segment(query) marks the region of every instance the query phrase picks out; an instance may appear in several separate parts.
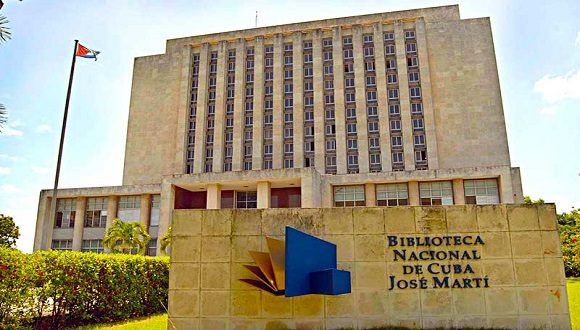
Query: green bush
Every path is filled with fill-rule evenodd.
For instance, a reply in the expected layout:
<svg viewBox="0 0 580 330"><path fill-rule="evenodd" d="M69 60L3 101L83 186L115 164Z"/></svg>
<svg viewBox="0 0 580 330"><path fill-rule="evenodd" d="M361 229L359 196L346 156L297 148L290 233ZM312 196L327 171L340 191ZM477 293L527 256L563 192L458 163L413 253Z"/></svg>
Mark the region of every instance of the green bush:
<svg viewBox="0 0 580 330"><path fill-rule="evenodd" d="M167 299L169 258L56 251L42 251L31 254L25 254L9 249L0 249L0 269L6 268L9 272L1 271L0 276L0 328L16 327L20 324L29 324L37 328L61 328L65 326L89 323L118 321L165 311Z"/></svg>
<svg viewBox="0 0 580 330"><path fill-rule="evenodd" d="M567 277L580 277L580 223L570 225L559 225L560 238L562 243L563 263L564 261L565 272Z"/></svg>

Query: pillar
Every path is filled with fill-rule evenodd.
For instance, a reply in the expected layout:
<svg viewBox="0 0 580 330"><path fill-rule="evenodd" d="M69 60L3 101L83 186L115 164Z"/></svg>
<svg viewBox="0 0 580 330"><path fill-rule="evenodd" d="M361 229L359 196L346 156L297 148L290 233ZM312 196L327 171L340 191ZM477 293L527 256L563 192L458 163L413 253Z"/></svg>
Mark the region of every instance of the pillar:
<svg viewBox="0 0 580 330"><path fill-rule="evenodd" d="M333 28L333 61L334 83L335 113L336 148L336 154L337 174L347 174L346 140L346 133L344 95L344 76L342 38L342 31L340 26Z"/></svg>
<svg viewBox="0 0 580 330"><path fill-rule="evenodd" d="M452 183L453 193L453 200L455 205L465 205L465 195L464 188L463 179L453 179Z"/></svg>
<svg viewBox="0 0 580 330"><path fill-rule="evenodd" d="M376 195L375 184L373 183L366 183L365 186L365 206L369 207L373 207L376 206Z"/></svg>
<svg viewBox="0 0 580 330"><path fill-rule="evenodd" d="M243 170L244 148L245 109L245 93L246 79L245 75L246 61L246 51L244 39L239 39L236 44L235 75L235 88L234 111L233 145L232 170L237 171Z"/></svg>
<svg viewBox="0 0 580 330"><path fill-rule="evenodd" d="M140 213L140 223L143 225L144 229L148 231L149 227L151 210L151 198L152 198L150 194L143 194L142 196L141 194Z"/></svg>
<svg viewBox="0 0 580 330"><path fill-rule="evenodd" d="M369 173L368 134L367 120L366 99L365 64L363 56L354 56L355 88L356 114L356 121L358 152L359 173ZM359 53L363 51L362 32L362 26L353 27L353 35L352 37L354 53Z"/></svg>
<svg viewBox="0 0 580 330"><path fill-rule="evenodd" d="M162 183L161 188L161 194L159 222L157 244L157 248L156 255L162 255L160 248L161 244L160 240L167 231L171 223L171 218L174 207L175 189L173 185L169 183Z"/></svg>
<svg viewBox="0 0 580 330"><path fill-rule="evenodd" d="M262 169L263 163L263 131L264 95L264 40L262 36L258 36L255 40L254 53L254 95L253 100L254 104L253 117L253 129L252 152L252 169L257 170Z"/></svg>
<svg viewBox="0 0 580 330"><path fill-rule="evenodd" d="M304 87L303 64L303 47L302 32L294 32L293 37L293 101L293 128L294 134L293 138L294 148L294 168L302 168L304 164L304 120L303 91Z"/></svg>
<svg viewBox="0 0 580 330"><path fill-rule="evenodd" d="M76 200L76 207L75 222L73 232L72 250L76 251L80 251L82 247L82 243L85 213L86 211L86 207L87 197L78 197Z"/></svg>
<svg viewBox="0 0 580 330"><path fill-rule="evenodd" d="M209 43L205 43L201 46L200 53L200 62L198 88L198 98L196 112L195 148L194 159L194 166L193 173L203 173L205 169L205 152L206 146L205 142L206 132L206 121L208 89Z"/></svg>
<svg viewBox="0 0 580 330"><path fill-rule="evenodd" d="M262 182L257 182L257 208L259 209L270 208L271 190L271 183L267 181L260 181Z"/></svg>
<svg viewBox="0 0 580 330"><path fill-rule="evenodd" d="M415 181L409 181L408 184L409 201L409 205L413 206L417 206L420 205L419 182Z"/></svg>
<svg viewBox="0 0 580 330"><path fill-rule="evenodd" d="M106 229L110 228L112 224L114 219L117 218L118 203L119 197L117 196L109 196L108 199L107 210L107 214Z"/></svg>
<svg viewBox="0 0 580 330"><path fill-rule="evenodd" d="M207 196L206 209L220 209L221 207L221 185L217 184L208 184L207 187Z"/></svg>
<svg viewBox="0 0 580 330"><path fill-rule="evenodd" d="M274 37L274 49L273 88L273 137L272 142L273 146L272 163L272 169L279 169L283 168L284 140L283 134L284 132L284 111L285 107L284 102L284 76L283 53L284 53L282 35L279 34Z"/></svg>
<svg viewBox="0 0 580 330"><path fill-rule="evenodd" d="M321 30L313 31L312 41L313 47L312 53L313 55L313 81L314 91L313 95L314 99L314 152L314 168L321 173L325 173L325 113L324 86L322 47L322 39Z"/></svg>
<svg viewBox="0 0 580 330"><path fill-rule="evenodd" d="M216 94L215 109L214 136L213 151L212 172L222 172L223 170L224 133L227 91L227 81L226 77L228 72L227 70L228 50L228 43L225 41L220 41L218 45L217 76L216 74Z"/></svg>
<svg viewBox="0 0 580 330"><path fill-rule="evenodd" d="M378 100L379 127L380 139L381 163L381 168L383 172L392 171L391 145L389 123L389 114L387 94L386 72L384 39L382 23L376 23L373 27L373 32L375 59L376 81Z"/></svg>

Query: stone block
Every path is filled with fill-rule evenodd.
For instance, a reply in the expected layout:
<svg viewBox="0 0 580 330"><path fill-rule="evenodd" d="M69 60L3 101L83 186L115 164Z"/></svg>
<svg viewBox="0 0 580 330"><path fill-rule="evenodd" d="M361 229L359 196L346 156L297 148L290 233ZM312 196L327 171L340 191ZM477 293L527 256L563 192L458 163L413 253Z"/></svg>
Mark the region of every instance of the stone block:
<svg viewBox="0 0 580 330"><path fill-rule="evenodd" d="M230 263L201 263L201 289L230 289Z"/></svg>
<svg viewBox="0 0 580 330"><path fill-rule="evenodd" d="M202 237L201 244L201 262L230 262L231 247L230 246L231 242L231 238L227 236L223 237L217 236L212 236L208 237Z"/></svg>
<svg viewBox="0 0 580 330"><path fill-rule="evenodd" d="M203 210L202 231L203 236L227 236L231 234L232 230L232 209L219 209L215 210Z"/></svg>
<svg viewBox="0 0 580 330"><path fill-rule="evenodd" d="M325 322L326 328L328 330L338 330L351 329L355 329L356 325L356 323L355 319L349 318L326 318Z"/></svg>
<svg viewBox="0 0 580 330"><path fill-rule="evenodd" d="M356 279L355 284L357 289L386 289L388 282L386 275L387 271L385 262L355 262L355 272L353 275L351 272L351 277L356 274Z"/></svg>
<svg viewBox="0 0 580 330"><path fill-rule="evenodd" d="M449 233L458 233L473 232L477 232L478 228L476 216L476 209L475 205L459 205L455 206L446 208L447 229Z"/></svg>
<svg viewBox="0 0 580 330"><path fill-rule="evenodd" d="M485 301L483 291L483 289L465 289L463 290L452 290L454 313L456 315L462 316L475 315L485 315L486 313ZM475 328L479 326L473 324L468 325Z"/></svg>
<svg viewBox="0 0 580 330"><path fill-rule="evenodd" d="M195 317L183 317L185 318L179 317L171 316L171 318L168 322L167 330L168 329L188 329L195 330L199 329L199 318Z"/></svg>
<svg viewBox="0 0 580 330"><path fill-rule="evenodd" d="M227 319L211 318L202 318L200 321L200 328L204 330L208 329L211 330L226 330L228 325L228 321Z"/></svg>
<svg viewBox="0 0 580 330"><path fill-rule="evenodd" d="M388 298L388 309L392 317L397 317L403 315L420 315L421 311L420 299L420 295L419 290L397 290L389 291Z"/></svg>
<svg viewBox="0 0 580 330"><path fill-rule="evenodd" d="M353 235L325 235L324 240L328 241L337 245L337 261L354 261L354 239Z"/></svg>
<svg viewBox="0 0 580 330"><path fill-rule="evenodd" d="M174 263L171 265L171 269L169 273L169 277L170 287L174 289L195 289L199 288L200 276L200 267L198 263Z"/></svg>
<svg viewBox="0 0 580 330"><path fill-rule="evenodd" d="M511 232L510 235L511 239L512 251L514 258L519 258L542 257L543 255L541 233L540 231L530 231L528 232Z"/></svg>
<svg viewBox="0 0 580 330"><path fill-rule="evenodd" d="M201 291L201 307L200 312L201 316L221 316L225 317L229 316L230 308L230 291Z"/></svg>
<svg viewBox="0 0 580 330"><path fill-rule="evenodd" d="M563 315L551 315L551 319L552 327L553 330L572 330L571 327L571 322L570 317L567 313Z"/></svg>
<svg viewBox="0 0 580 330"><path fill-rule="evenodd" d="M562 259L559 257L548 258L544 258L545 268L547 272L547 281L548 279L547 285L566 285L566 280L564 266Z"/></svg>
<svg viewBox="0 0 580 330"><path fill-rule="evenodd" d="M544 290L548 297L548 308L550 314L567 314L569 311L567 289L565 285L560 286L552 286L540 289ZM571 306L573 310L576 306Z"/></svg>
<svg viewBox="0 0 580 330"><path fill-rule="evenodd" d="M175 236L195 236L200 235L201 231L201 224L203 215L200 210L173 210L172 229L172 234Z"/></svg>
<svg viewBox="0 0 580 330"><path fill-rule="evenodd" d="M489 316L488 319L488 325L490 328L497 329L518 329L519 325L519 320L518 316Z"/></svg>
<svg viewBox="0 0 580 330"><path fill-rule="evenodd" d="M556 206L553 204L546 204L542 205L538 205L537 208L538 213L539 223L540 230L553 230L553 231L557 230L557 225Z"/></svg>
<svg viewBox="0 0 580 330"><path fill-rule="evenodd" d="M386 290L374 290L372 291L358 291L356 294L357 303L355 304L358 308L358 315L367 316L372 316L383 315L388 313L388 296Z"/></svg>
<svg viewBox="0 0 580 330"><path fill-rule="evenodd" d="M199 294L197 290L175 290L171 289L173 290L169 290L169 307L171 311L171 317L194 317L199 315Z"/></svg>
<svg viewBox="0 0 580 330"><path fill-rule="evenodd" d="M329 296L325 296L325 311L327 319L334 317L351 317L354 313L355 308L354 303L354 294L344 294L346 295Z"/></svg>
<svg viewBox="0 0 580 330"><path fill-rule="evenodd" d="M293 320L287 319L266 319L265 322L263 329L268 330L288 330L293 329L295 328L295 324Z"/></svg>
<svg viewBox="0 0 580 330"><path fill-rule="evenodd" d="M561 257L562 255L561 247L561 243L559 235L557 231L541 231L542 242L543 256L548 257Z"/></svg>
<svg viewBox="0 0 580 330"><path fill-rule="evenodd" d="M231 241L231 256L233 262L241 262L252 263L253 261L250 255L249 251L262 251L261 245L262 237L260 236L232 236Z"/></svg>
<svg viewBox="0 0 580 330"><path fill-rule="evenodd" d="M421 318L417 317L410 317L398 316L396 315L389 319L389 324L392 326L397 327L401 327L413 329L417 329L420 328L421 324Z"/></svg>
<svg viewBox="0 0 580 330"><path fill-rule="evenodd" d="M506 205L481 205L476 207L476 214L478 226L480 232L495 231L504 231L508 230L507 214Z"/></svg>
<svg viewBox="0 0 580 330"><path fill-rule="evenodd" d="M186 263L198 262L200 261L201 241L199 237L178 237L173 237L171 252L171 261L175 263L180 262L188 262Z"/></svg>
<svg viewBox="0 0 580 330"><path fill-rule="evenodd" d="M294 329L299 330L321 330L325 329L324 324L324 320L320 319L295 319L295 325Z"/></svg>
<svg viewBox="0 0 580 330"><path fill-rule="evenodd" d="M520 286L524 286L537 285L539 286L547 284L547 277L544 265L544 259L515 259L514 263L516 279L516 284Z"/></svg>
<svg viewBox="0 0 580 330"><path fill-rule="evenodd" d="M422 318L422 328L425 329L442 328L446 329L451 328L453 322L450 316L427 316Z"/></svg>
<svg viewBox="0 0 580 330"><path fill-rule="evenodd" d="M324 295L306 295L304 296L298 296L293 298L293 313L294 317L324 317Z"/></svg>
<svg viewBox="0 0 580 330"><path fill-rule="evenodd" d="M537 209L535 205L528 206L522 205L506 205L507 211L508 220L510 231L526 231L539 230L539 226L538 215Z"/></svg>
<svg viewBox="0 0 580 330"><path fill-rule="evenodd" d="M262 295L262 317L269 318L288 318L292 316L293 306L293 300L287 298L283 296L276 296L272 294L264 292Z"/></svg>
<svg viewBox="0 0 580 330"><path fill-rule="evenodd" d="M510 315L517 314L518 312L517 296L516 289L509 287L504 288L488 288L484 291L487 310L488 315Z"/></svg>
<svg viewBox="0 0 580 330"><path fill-rule="evenodd" d="M312 235L318 236L323 234L322 212L318 209L264 209L262 212L262 230L264 235L273 236L285 235L285 227L289 226Z"/></svg>
<svg viewBox="0 0 580 330"><path fill-rule="evenodd" d="M249 209L245 210L241 209L236 209L236 212L234 212L232 220L232 235L261 235L261 214L262 214L260 210L253 210Z"/></svg>
<svg viewBox="0 0 580 330"><path fill-rule="evenodd" d="M512 261L511 259L497 259L493 260L487 260L483 261L483 272L489 279L489 284L491 287L504 286L513 286L515 281L514 276L514 271Z"/></svg>
<svg viewBox="0 0 580 330"><path fill-rule="evenodd" d="M259 317L261 310L261 298L262 292L258 291L233 291L231 294L231 316L241 317L239 316L248 317Z"/></svg>
<svg viewBox="0 0 580 330"><path fill-rule="evenodd" d="M386 239L384 235L355 235L355 261L385 261L386 255Z"/></svg>
<svg viewBox="0 0 580 330"><path fill-rule="evenodd" d="M380 329L389 326L389 319L385 317L380 318L374 317L376 318L359 318L357 324L357 329Z"/></svg>
<svg viewBox="0 0 580 330"><path fill-rule="evenodd" d="M265 323L264 321L260 319L238 318L230 318L229 323L229 327L230 329L239 330L260 330L265 329Z"/></svg>
<svg viewBox="0 0 580 330"><path fill-rule="evenodd" d="M353 212L352 208L330 208L328 209L324 209L323 218L324 232L326 235L343 234L353 234L354 229L353 224Z"/></svg>
<svg viewBox="0 0 580 330"><path fill-rule="evenodd" d="M543 330L547 330L551 329L551 322L550 318L546 316L526 315L520 315L518 325L519 329L526 329Z"/></svg>
<svg viewBox="0 0 580 330"><path fill-rule="evenodd" d="M497 258L512 258L511 243L509 232L485 232L481 236L485 244L481 248L482 254L482 258L486 259Z"/></svg>
<svg viewBox="0 0 580 330"><path fill-rule="evenodd" d="M439 207L429 206L431 207L415 207L415 217L416 227L417 233L432 234L438 234L447 232L447 226L445 212L445 208Z"/></svg>
<svg viewBox="0 0 580 330"><path fill-rule="evenodd" d="M230 270L231 274L230 283L230 288L233 290L249 290L253 291L260 290L244 282L240 281L240 279L254 279L257 277L243 266L248 263L232 263Z"/></svg>
<svg viewBox="0 0 580 330"><path fill-rule="evenodd" d="M425 318L425 316L437 316L450 315L452 312L452 301L451 290L446 290L426 289L420 291L421 298L422 314Z"/></svg>
<svg viewBox="0 0 580 330"><path fill-rule="evenodd" d="M416 232L415 223L415 212L413 207L390 207L384 209L385 230L387 234L397 234L414 233Z"/></svg>
<svg viewBox="0 0 580 330"><path fill-rule="evenodd" d="M372 208L357 208L353 209L354 227L354 234L382 234L385 232L385 228L384 217L382 208Z"/></svg>
<svg viewBox="0 0 580 330"><path fill-rule="evenodd" d="M476 316L456 315L453 319L453 327L457 329L483 329L487 328L487 317L483 316Z"/></svg>

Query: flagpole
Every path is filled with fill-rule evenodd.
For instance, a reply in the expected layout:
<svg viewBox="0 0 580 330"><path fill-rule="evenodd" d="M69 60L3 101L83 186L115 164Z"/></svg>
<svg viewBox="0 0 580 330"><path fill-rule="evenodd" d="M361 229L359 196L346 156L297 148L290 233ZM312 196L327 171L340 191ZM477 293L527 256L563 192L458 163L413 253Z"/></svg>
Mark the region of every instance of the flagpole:
<svg viewBox="0 0 580 330"><path fill-rule="evenodd" d="M51 204L51 208L53 219L51 222L53 226L56 220L57 212L57 191L58 187L60 170L63 147L65 136L68 113L69 104L74 73L76 60L76 55L78 43L78 40L75 40L70 73L67 93L62 124L60 140L57 162L54 185ZM49 248L51 242L46 242L47 245L46 248ZM47 232L52 230L52 228L47 228ZM82 219L82 215L78 216Z"/></svg>

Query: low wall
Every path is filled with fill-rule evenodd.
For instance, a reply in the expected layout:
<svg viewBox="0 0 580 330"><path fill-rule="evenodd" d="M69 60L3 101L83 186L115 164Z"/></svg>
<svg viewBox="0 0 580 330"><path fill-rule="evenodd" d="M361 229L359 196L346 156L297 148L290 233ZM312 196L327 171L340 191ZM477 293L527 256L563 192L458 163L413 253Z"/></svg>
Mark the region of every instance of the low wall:
<svg viewBox="0 0 580 330"><path fill-rule="evenodd" d="M298 209L231 210L176 210L173 214L173 241L171 259L169 303L169 329L313 329L368 328L391 325L422 328L445 327L479 327L521 329L570 329L570 322L564 273L554 205L531 206L492 205L482 206ZM339 269L351 271L352 293L337 296L309 295L291 298L271 295L239 280L254 277L243 265L253 263L248 250L267 251L265 236L283 239L285 226L290 226L336 244Z"/></svg>

